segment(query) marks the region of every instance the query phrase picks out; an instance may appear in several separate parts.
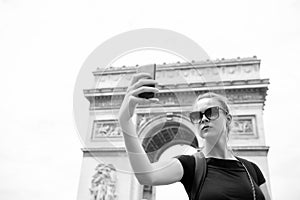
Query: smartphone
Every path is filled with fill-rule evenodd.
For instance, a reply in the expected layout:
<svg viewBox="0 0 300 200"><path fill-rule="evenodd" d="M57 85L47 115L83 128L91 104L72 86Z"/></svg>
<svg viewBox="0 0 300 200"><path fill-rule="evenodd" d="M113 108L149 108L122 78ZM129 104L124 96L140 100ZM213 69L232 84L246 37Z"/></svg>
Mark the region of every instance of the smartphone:
<svg viewBox="0 0 300 200"><path fill-rule="evenodd" d="M137 69L137 73L142 73L140 72L149 73L151 75L152 79L156 80L155 79L156 71L156 64L150 64L152 65L147 65L139 66ZM138 97L143 98L149 99L150 98L154 98L154 94L155 95L153 92L143 92L145 93L140 93L138 96ZM155 87L155 85L154 84L150 84L148 85L144 85L150 87Z"/></svg>

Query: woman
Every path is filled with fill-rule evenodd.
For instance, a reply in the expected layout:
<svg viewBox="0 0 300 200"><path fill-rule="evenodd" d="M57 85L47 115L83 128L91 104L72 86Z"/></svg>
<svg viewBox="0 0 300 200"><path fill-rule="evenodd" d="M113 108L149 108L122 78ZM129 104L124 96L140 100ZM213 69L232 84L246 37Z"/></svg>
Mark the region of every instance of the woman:
<svg viewBox="0 0 300 200"><path fill-rule="evenodd" d="M232 119L226 102L222 96L213 93L210 93L199 96L193 106L193 110L190 114L191 121L194 123L200 136L204 139L204 147L203 151L207 165L207 172L204 183L201 190L199 199L211 199L215 200L232 199L256 199L258 200L265 199L269 200L270 198L265 180L259 168L253 163L252 164L258 176L258 183L254 182L244 165L232 153L227 147L229 125ZM129 86L119 112L119 120L123 133L124 139L130 162L136 177L140 184L145 185L164 185L174 183L180 181L184 186L189 195L194 175L195 161L193 156L184 155L165 161L160 161L153 163L150 162L141 144L136 132L136 127L132 120L133 113L137 104L146 104L158 102L157 98L145 99L137 97L141 92L152 92L156 93L160 90L156 88L143 86L157 83L157 81L151 79L150 75L146 73L139 73L134 75Z"/></svg>

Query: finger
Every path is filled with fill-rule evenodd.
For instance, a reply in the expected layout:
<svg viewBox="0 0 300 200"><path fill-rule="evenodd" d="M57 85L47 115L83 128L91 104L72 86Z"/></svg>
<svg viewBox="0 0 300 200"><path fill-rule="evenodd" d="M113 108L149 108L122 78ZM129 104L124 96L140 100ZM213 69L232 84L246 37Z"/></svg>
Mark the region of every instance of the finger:
<svg viewBox="0 0 300 200"><path fill-rule="evenodd" d="M132 96L130 97L131 101L132 101L136 104L145 104L149 102L147 99L143 98L135 97L136 96Z"/></svg>
<svg viewBox="0 0 300 200"><path fill-rule="evenodd" d="M158 103L159 101L159 99L157 98L152 98L148 99L136 97L134 96L132 96L130 97L132 101L134 101L135 104L143 104Z"/></svg>
<svg viewBox="0 0 300 200"><path fill-rule="evenodd" d="M139 80L131 86L131 90L132 88L133 90L143 86L152 85L158 85L158 82L156 80L150 79L141 79Z"/></svg>
<svg viewBox="0 0 300 200"><path fill-rule="evenodd" d="M157 98L151 98L147 100L151 103L159 103L159 99Z"/></svg>
<svg viewBox="0 0 300 200"><path fill-rule="evenodd" d="M154 85L154 87L157 87L158 86L158 82L156 80L150 79L141 79L135 83L127 88L127 92L130 91L134 90L142 86L144 86L151 87L148 85Z"/></svg>
<svg viewBox="0 0 300 200"><path fill-rule="evenodd" d="M132 85L138 81L138 80L142 78L146 78L150 79L153 77L148 73L137 73L133 75L131 80L131 84L129 85Z"/></svg>
<svg viewBox="0 0 300 200"><path fill-rule="evenodd" d="M160 91L156 88L152 87L143 86L137 89L132 91L132 95L135 96L137 96L141 93L146 92L150 92L157 93Z"/></svg>

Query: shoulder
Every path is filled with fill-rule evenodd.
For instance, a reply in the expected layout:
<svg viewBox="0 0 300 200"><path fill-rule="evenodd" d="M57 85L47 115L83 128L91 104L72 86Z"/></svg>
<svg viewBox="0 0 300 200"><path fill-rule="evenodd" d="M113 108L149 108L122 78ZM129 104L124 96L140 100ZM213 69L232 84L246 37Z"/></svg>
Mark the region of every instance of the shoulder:
<svg viewBox="0 0 300 200"><path fill-rule="evenodd" d="M181 181L185 182L189 180L190 179L194 176L195 164L195 160L193 155L182 155L174 157L177 158L180 162L183 168L184 173Z"/></svg>
<svg viewBox="0 0 300 200"><path fill-rule="evenodd" d="M255 182L259 185L263 184L264 182L265 184L265 179L263 174L257 164L253 162L243 158L238 157L239 160L244 163L249 171L249 172L255 180Z"/></svg>
<svg viewBox="0 0 300 200"><path fill-rule="evenodd" d="M195 160L193 155L181 155L174 157L177 158L179 160L183 167L185 169L190 168L188 169L196 167L195 166Z"/></svg>
<svg viewBox="0 0 300 200"><path fill-rule="evenodd" d="M183 175L180 181L184 186L187 193L187 194L191 194L190 193L192 186L192 182L194 178L195 170L195 159L193 155L182 155L174 157L177 158L180 162L183 168Z"/></svg>
<svg viewBox="0 0 300 200"><path fill-rule="evenodd" d="M262 172L258 166L259 165L254 164L256 163L250 162L252 165L256 173L258 181L257 179L257 183L259 186L266 182L266 181Z"/></svg>
<svg viewBox="0 0 300 200"><path fill-rule="evenodd" d="M254 170L254 168L258 168L256 164L251 161L250 161L244 158L238 157L236 158L243 163L245 165L247 166L245 167L250 167L251 169L249 170Z"/></svg>
<svg viewBox="0 0 300 200"><path fill-rule="evenodd" d="M260 171L260 170L257 164L244 158L242 158L238 157L239 160L241 161L247 166L253 168L250 170L255 170L256 172Z"/></svg>

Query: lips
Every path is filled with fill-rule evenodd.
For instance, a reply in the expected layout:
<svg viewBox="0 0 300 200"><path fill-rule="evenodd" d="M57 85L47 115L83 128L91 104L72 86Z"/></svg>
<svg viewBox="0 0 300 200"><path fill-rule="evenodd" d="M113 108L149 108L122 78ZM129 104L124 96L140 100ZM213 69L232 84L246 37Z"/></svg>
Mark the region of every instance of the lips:
<svg viewBox="0 0 300 200"><path fill-rule="evenodd" d="M204 130L210 128L210 126L206 125L204 126L203 126L201 130Z"/></svg>

